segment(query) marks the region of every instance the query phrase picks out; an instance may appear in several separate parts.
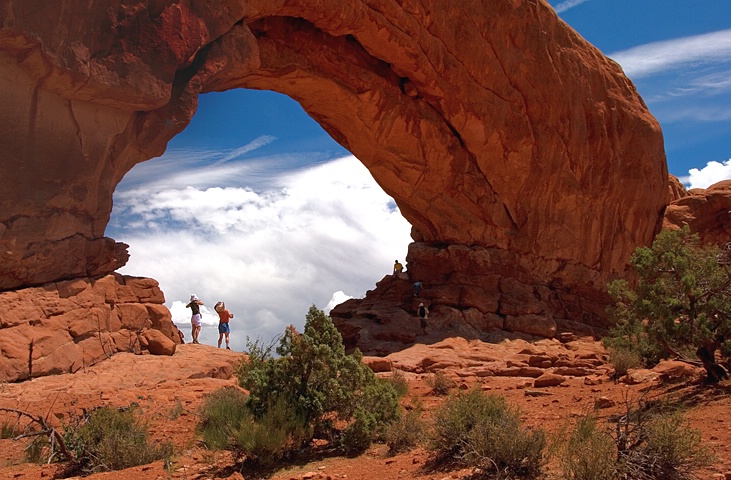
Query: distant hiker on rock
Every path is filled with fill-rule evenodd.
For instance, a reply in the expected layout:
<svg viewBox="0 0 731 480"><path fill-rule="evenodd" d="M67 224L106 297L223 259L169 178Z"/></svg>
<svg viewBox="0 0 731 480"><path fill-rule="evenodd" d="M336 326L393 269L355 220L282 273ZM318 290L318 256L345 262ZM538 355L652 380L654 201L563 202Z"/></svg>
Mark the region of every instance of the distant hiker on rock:
<svg viewBox="0 0 731 480"><path fill-rule="evenodd" d="M218 330L219 331L218 348L222 347L221 346L224 335L225 335L226 349L230 350L229 341L230 328L229 323L230 319L234 317L234 316L230 311L225 308L225 303L222 301L218 301L214 307L214 310L218 313L219 317L219 321Z"/></svg>
<svg viewBox="0 0 731 480"><path fill-rule="evenodd" d="M424 304L425 303L419 303L419 306L417 311L418 315L420 318L420 324L422 329L426 334L426 329L428 325L428 320L427 322L429 310L428 309Z"/></svg>
<svg viewBox="0 0 731 480"><path fill-rule="evenodd" d="M403 271L403 265L397 260L396 259L394 264L393 271L393 275L397 275L402 273Z"/></svg>
<svg viewBox="0 0 731 480"><path fill-rule="evenodd" d="M192 326L192 332L191 332L193 344L199 344L198 337L201 329L201 325L202 317L200 311L200 306L205 305L198 298L195 294L191 294L190 301L186 306L186 308L191 308L192 312L191 322Z"/></svg>
<svg viewBox="0 0 731 480"><path fill-rule="evenodd" d="M423 285L424 284L420 281L418 281L413 283L414 292L414 296L419 296L421 292Z"/></svg>

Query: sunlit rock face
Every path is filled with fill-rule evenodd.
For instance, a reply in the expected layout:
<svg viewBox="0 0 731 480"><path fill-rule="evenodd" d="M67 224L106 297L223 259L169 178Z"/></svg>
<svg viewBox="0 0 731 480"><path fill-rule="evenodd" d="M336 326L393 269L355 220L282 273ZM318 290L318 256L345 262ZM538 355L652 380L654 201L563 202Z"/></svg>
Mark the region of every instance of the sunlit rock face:
<svg viewBox="0 0 731 480"><path fill-rule="evenodd" d="M54 374L75 372L110 357L118 352L150 353L171 355L181 340L180 332L172 322L170 312L164 305L164 296L155 280L113 274L92 278L81 278L11 291L0 292L0 353L0 382L10 382Z"/></svg>
<svg viewBox="0 0 731 480"><path fill-rule="evenodd" d="M111 212L113 188L135 164L162 153L168 141L190 122L200 93L237 88L271 89L291 96L339 142L359 158L413 226L408 270L429 282L437 265L440 289L458 289L490 279L482 289L487 293L498 275L501 290L514 281L529 292L544 288L557 293L539 295L529 314L548 316L558 294L571 320L601 323L602 288L608 278L621 274L634 247L649 243L660 225L669 194L661 129L619 67L564 24L544 0L505 1L367 0L221 0L206 2L183 0L54 0L0 0L0 101L3 105L0 174L0 290L114 271L126 262L126 247L102 236ZM517 301L501 319L528 314ZM451 254L450 248L484 252L479 257ZM459 309L477 308L480 298L461 301Z"/></svg>
<svg viewBox="0 0 731 480"><path fill-rule="evenodd" d="M680 228L687 225L693 233L697 231L704 245L714 245L724 248L728 251L731 247L726 245L731 241L731 180L725 180L710 186L706 189L692 189L673 199L667 209L663 227L668 228Z"/></svg>

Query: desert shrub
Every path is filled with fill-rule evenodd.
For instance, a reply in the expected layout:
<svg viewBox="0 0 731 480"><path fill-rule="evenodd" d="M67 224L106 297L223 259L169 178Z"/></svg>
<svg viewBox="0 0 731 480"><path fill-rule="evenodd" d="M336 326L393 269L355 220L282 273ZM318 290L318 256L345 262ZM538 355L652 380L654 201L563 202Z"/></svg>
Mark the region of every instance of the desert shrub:
<svg viewBox="0 0 731 480"><path fill-rule="evenodd" d="M392 455L408 451L418 445L424 438L427 432L427 425L421 418L421 409L415 409L408 412L390 425L386 433L385 441L389 448L389 454Z"/></svg>
<svg viewBox="0 0 731 480"><path fill-rule="evenodd" d="M663 411L651 414L640 424L636 425L642 432L644 439L639 445L621 452L622 468L626 478L656 480L682 480L695 478L694 473L700 468L711 465L714 460L714 456L709 449L702 444L701 435L699 431L689 426L682 412L677 411Z"/></svg>
<svg viewBox="0 0 731 480"><path fill-rule="evenodd" d="M578 419L573 431L558 435L565 439L556 450L566 480L683 480L695 478L694 473L699 469L712 463L714 455L702 445L700 433L688 425L681 409L666 402L651 403L626 401L626 412L602 427L593 415L584 416Z"/></svg>
<svg viewBox="0 0 731 480"><path fill-rule="evenodd" d="M286 457L307 445L316 436L330 441L351 453L367 448L373 440L384 437L387 425L399 417L398 395L391 383L380 379L361 362L362 356L359 351L346 355L341 336L328 316L314 306L308 312L303 333L299 333L292 327L287 328L276 349L276 356L272 355L273 346L266 346L258 342L248 342L248 359L238 366L236 372L240 385L250 392L245 404L249 433L241 431L234 435L238 445L249 458L264 464L270 459ZM262 436L271 435L273 444L266 446L267 439L258 437L260 431ZM263 450L257 450L254 445L264 445Z"/></svg>
<svg viewBox="0 0 731 480"><path fill-rule="evenodd" d="M569 433L563 432L557 436L560 442L557 455L566 480L614 480L618 478L617 452L616 443L607 428L600 428L597 423L597 419L592 415L587 415L579 418L573 430Z"/></svg>
<svg viewBox="0 0 731 480"><path fill-rule="evenodd" d="M432 389L432 393L436 395L443 396L449 394L450 390L454 386L454 382L442 372L438 371L426 379L426 383Z"/></svg>
<svg viewBox="0 0 731 480"><path fill-rule="evenodd" d="M182 403L177 397L175 403L169 410L168 413L168 418L171 420L176 420L181 416L183 412L183 408Z"/></svg>
<svg viewBox="0 0 731 480"><path fill-rule="evenodd" d="M308 440L312 438L312 432L309 426L300 418L295 416L293 410L280 398L275 404L267 408L263 414L257 420L247 407L242 410L243 414L237 426L233 429L232 433L235 445L247 455L247 460L258 467L267 468L271 467L298 450Z"/></svg>
<svg viewBox="0 0 731 480"><path fill-rule="evenodd" d="M643 365L641 354L636 351L621 347L609 348L609 360L615 371L614 373L615 379L628 373L628 369L637 368Z"/></svg>
<svg viewBox="0 0 731 480"><path fill-rule="evenodd" d="M399 397L403 397L408 393L409 389L409 385L407 380L402 370L396 369L392 373L388 380L391 384Z"/></svg>
<svg viewBox="0 0 731 480"><path fill-rule="evenodd" d="M103 471L114 471L145 464L171 456L174 450L171 443L156 444L149 441L147 426L137 414L137 408L133 407L120 409L111 407L101 407L81 417L77 417L72 423L64 428L64 442L75 458L70 465L72 471L81 474L88 474Z"/></svg>
<svg viewBox="0 0 731 480"><path fill-rule="evenodd" d="M9 439L15 437L15 427L14 423L7 421L3 421L0 427L0 439Z"/></svg>
<svg viewBox="0 0 731 480"><path fill-rule="evenodd" d="M199 422L198 429L206 446L212 449L226 449L233 445L234 431L239 428L243 421L249 417L246 407L247 397L245 393L235 388L222 388L207 395L200 410L201 421Z"/></svg>
<svg viewBox="0 0 731 480"><path fill-rule="evenodd" d="M41 435L39 436L33 436L30 442L24 450L24 456L27 462L39 464L46 462L51 455L51 446L47 436Z"/></svg>
<svg viewBox="0 0 731 480"><path fill-rule="evenodd" d="M475 467L487 472L504 472L511 476L526 477L534 477L540 472L543 462L543 451L546 445L545 435L542 430L531 431L521 428L518 410L509 406L505 398L497 395L485 395L478 389L474 389L463 395L449 397L434 413L434 423L429 448L433 456L432 461L438 464L447 463L463 466Z"/></svg>

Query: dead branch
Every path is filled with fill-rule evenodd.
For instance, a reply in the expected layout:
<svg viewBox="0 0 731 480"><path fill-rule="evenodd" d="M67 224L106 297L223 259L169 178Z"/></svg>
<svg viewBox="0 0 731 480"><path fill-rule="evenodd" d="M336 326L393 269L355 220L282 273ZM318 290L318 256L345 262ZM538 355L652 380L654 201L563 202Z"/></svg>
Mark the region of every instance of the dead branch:
<svg viewBox="0 0 731 480"><path fill-rule="evenodd" d="M49 442L51 445L51 453L48 460L49 464L56 451L55 445L58 445L58 450L63 455L66 460L73 460L73 455L68 449L61 434L54 428L48 425L45 418L39 416L35 416L28 412L21 410L12 408L0 407L0 411L14 413L21 417L25 417L39 426L40 430L36 432L28 432L14 437L14 441L27 437L44 435L48 436Z"/></svg>

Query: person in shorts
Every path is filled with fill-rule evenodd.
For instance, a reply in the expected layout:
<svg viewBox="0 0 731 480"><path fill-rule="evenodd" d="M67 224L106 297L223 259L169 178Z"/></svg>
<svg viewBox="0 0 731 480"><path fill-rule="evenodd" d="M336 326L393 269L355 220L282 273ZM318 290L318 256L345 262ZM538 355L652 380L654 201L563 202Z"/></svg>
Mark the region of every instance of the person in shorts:
<svg viewBox="0 0 731 480"><path fill-rule="evenodd" d="M191 322L192 326L191 337L192 335L192 344L199 344L198 338L201 328L201 323L202 317L200 311L200 307L204 304L198 298L195 294L191 294L190 301L186 306L186 308L191 308L192 312Z"/></svg>
<svg viewBox="0 0 731 480"><path fill-rule="evenodd" d="M224 337L225 336L226 349L230 350L229 341L230 329L229 322L234 316L230 311L225 308L225 303L222 301L218 301L214 307L214 310L218 313L219 317L219 321L218 330L219 331L218 348L220 348Z"/></svg>

